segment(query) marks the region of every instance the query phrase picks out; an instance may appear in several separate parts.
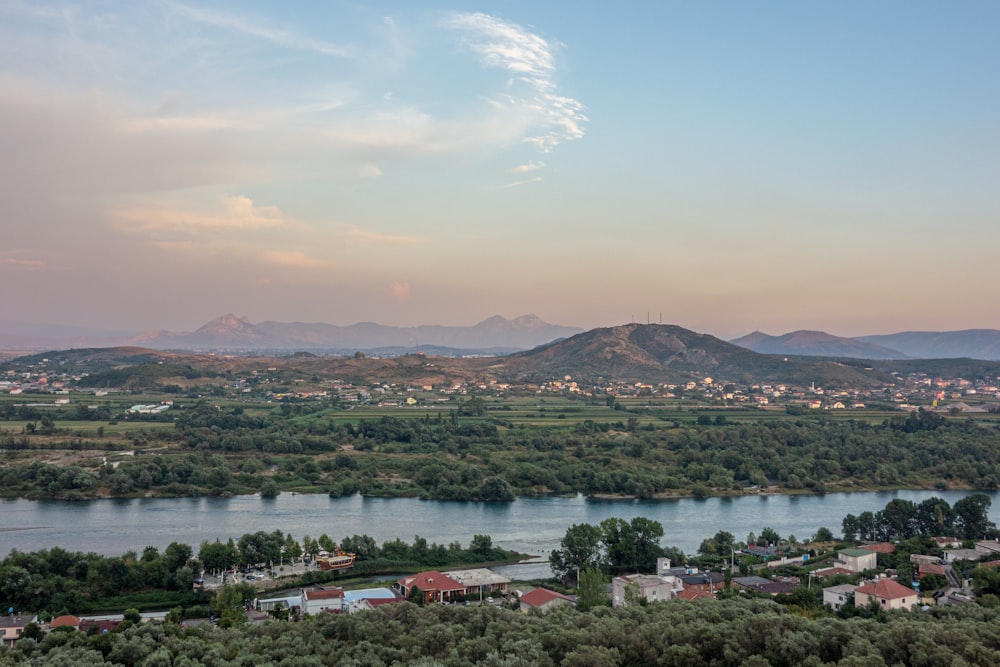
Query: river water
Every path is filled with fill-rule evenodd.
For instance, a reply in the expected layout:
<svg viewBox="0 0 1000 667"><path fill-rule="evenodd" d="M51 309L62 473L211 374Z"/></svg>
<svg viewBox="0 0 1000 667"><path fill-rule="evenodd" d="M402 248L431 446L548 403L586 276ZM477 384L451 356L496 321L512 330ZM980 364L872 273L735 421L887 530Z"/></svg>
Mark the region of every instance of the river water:
<svg viewBox="0 0 1000 667"><path fill-rule="evenodd" d="M952 504L969 493L953 491L897 491L808 495L784 495L644 501L573 498L520 498L510 503L426 501L413 498L331 498L326 495L282 494L272 500L259 497L97 500L79 502L14 500L0 501L0 558L12 550L31 551L57 546L70 550L115 555L152 545L162 549L173 541L191 545L197 553L201 541L224 540L251 532L280 530L297 538L327 534L336 541L345 536L367 534L380 543L397 537L409 542L417 535L444 545L456 540L466 545L475 533L491 535L495 545L546 558L571 525L578 523L596 524L610 516L629 520L640 515L660 522L664 528L663 546L674 546L689 554L696 552L702 540L724 529L740 540L769 526L785 537L807 538L823 525L838 535L844 515L879 510L894 497L918 502L937 495ZM547 567L532 567L522 572L524 576L547 576ZM990 519L999 521L998 495L994 491Z"/></svg>

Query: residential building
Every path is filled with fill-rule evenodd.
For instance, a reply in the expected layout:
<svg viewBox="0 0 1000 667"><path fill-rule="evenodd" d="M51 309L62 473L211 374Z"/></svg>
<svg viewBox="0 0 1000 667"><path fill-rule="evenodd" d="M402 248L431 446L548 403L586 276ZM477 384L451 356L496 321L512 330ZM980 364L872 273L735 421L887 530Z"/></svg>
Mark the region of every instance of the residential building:
<svg viewBox="0 0 1000 667"><path fill-rule="evenodd" d="M679 578L681 584L685 590L700 590L705 591L714 595L719 590L723 589L725 578L723 574L718 572L699 572L692 574L683 576Z"/></svg>
<svg viewBox="0 0 1000 667"><path fill-rule="evenodd" d="M465 586L465 596L472 596L476 595L489 596L495 593L501 595L506 594L510 579L494 572L486 567L443 572L444 575Z"/></svg>
<svg viewBox="0 0 1000 667"><path fill-rule="evenodd" d="M881 543L867 544L862 545L862 549L875 552L878 554L893 554L896 550L896 546L889 542L879 542Z"/></svg>
<svg viewBox="0 0 1000 667"><path fill-rule="evenodd" d="M671 599L681 590L677 578L671 575L663 576L640 574L634 574L616 577L612 579L612 606L617 607L626 606L629 602L629 598L633 595L637 598L644 599L648 602L657 602Z"/></svg>
<svg viewBox="0 0 1000 667"><path fill-rule="evenodd" d="M70 627L76 630L80 629L81 619L73 615L62 615L53 619L48 625L50 630L62 627Z"/></svg>
<svg viewBox="0 0 1000 667"><path fill-rule="evenodd" d="M844 549L838 553L838 560L837 565L852 572L857 573L876 569L877 565L877 556L876 552L865 549Z"/></svg>
<svg viewBox="0 0 1000 667"><path fill-rule="evenodd" d="M954 563L955 561L962 560L976 561L985 554L975 549L947 549L942 552L942 559L947 563Z"/></svg>
<svg viewBox="0 0 1000 667"><path fill-rule="evenodd" d="M424 593L425 602L441 602L462 597L465 593L466 587L461 583L438 571L428 571L406 576L397 581L396 587L404 598L408 598L415 587Z"/></svg>
<svg viewBox="0 0 1000 667"><path fill-rule="evenodd" d="M890 579L880 579L858 587L855 591L855 606L864 607L874 600L883 610L900 609L909 610L918 602L918 595L916 591Z"/></svg>
<svg viewBox="0 0 1000 667"><path fill-rule="evenodd" d="M851 584L842 584L823 588L823 604L829 607L835 611L839 610L842 606L854 598L854 593L858 586Z"/></svg>
<svg viewBox="0 0 1000 667"><path fill-rule="evenodd" d="M544 588L538 587L525 594L520 597L520 610L526 613L534 609L544 613L556 607L576 604L576 600L572 597Z"/></svg>
<svg viewBox="0 0 1000 667"><path fill-rule="evenodd" d="M319 587L308 589L302 589L301 602L301 613L313 615L325 612L335 612L340 613L345 611L344 596L344 589L337 587L326 588Z"/></svg>
<svg viewBox="0 0 1000 667"><path fill-rule="evenodd" d="M4 616L0 616L0 631L2 631L2 641L5 646L13 646L16 640L20 638L27 624L36 620L34 617L23 616L13 614L9 614Z"/></svg>
<svg viewBox="0 0 1000 667"><path fill-rule="evenodd" d="M396 592L388 588L382 587L377 588L363 589L351 591L346 591L344 595L345 605L345 610L349 613L372 609L382 604L387 604L399 602L403 600Z"/></svg>

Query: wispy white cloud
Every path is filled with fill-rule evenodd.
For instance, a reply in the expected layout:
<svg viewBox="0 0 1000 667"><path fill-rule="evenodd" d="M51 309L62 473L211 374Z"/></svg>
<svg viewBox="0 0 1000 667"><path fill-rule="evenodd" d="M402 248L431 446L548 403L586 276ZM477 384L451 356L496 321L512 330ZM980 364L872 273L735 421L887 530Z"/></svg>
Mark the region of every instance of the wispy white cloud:
<svg viewBox="0 0 1000 667"><path fill-rule="evenodd" d="M191 6L178 3L170 3L170 7L183 16L195 22L231 30L252 37L261 39L284 47L338 57L350 57L354 55L351 48L325 41L312 39L284 30L255 23L242 16L231 13Z"/></svg>
<svg viewBox="0 0 1000 667"><path fill-rule="evenodd" d="M509 188L541 182L543 180L541 176L536 177L512 182L505 185L504 188Z"/></svg>
<svg viewBox="0 0 1000 667"><path fill-rule="evenodd" d="M538 115L540 122L538 131L525 139L546 153L563 141L577 139L585 136L584 124L588 119L583 113L583 105L575 99L557 94L555 81L554 46L543 38L519 25L482 13L452 14L445 25L467 33L466 45L479 56L486 66L505 70L530 91L526 96L520 96L514 91L508 93L508 100Z"/></svg>
<svg viewBox="0 0 1000 667"><path fill-rule="evenodd" d="M531 161L527 163L516 166L506 170L506 173L511 174L520 174L527 173L539 170L544 167L544 163Z"/></svg>
<svg viewBox="0 0 1000 667"><path fill-rule="evenodd" d="M275 206L256 206L250 198L242 196L222 197L215 211L204 213L183 210L174 206L149 207L126 209L114 212L113 217L121 226L134 233L157 233L161 232L182 233L211 233L221 231L246 231L285 226L291 222L287 216Z"/></svg>
<svg viewBox="0 0 1000 667"><path fill-rule="evenodd" d="M270 251L264 251L261 255L261 260L265 263L273 266L282 267L309 268L321 268L330 266L329 262L310 256L303 252L297 251L280 251L272 250Z"/></svg>

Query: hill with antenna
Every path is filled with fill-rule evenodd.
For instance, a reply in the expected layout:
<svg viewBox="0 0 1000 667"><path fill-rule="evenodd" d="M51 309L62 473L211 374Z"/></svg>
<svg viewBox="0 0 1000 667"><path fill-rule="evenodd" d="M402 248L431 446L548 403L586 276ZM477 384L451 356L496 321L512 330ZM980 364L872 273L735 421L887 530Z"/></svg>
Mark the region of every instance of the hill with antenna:
<svg viewBox="0 0 1000 667"><path fill-rule="evenodd" d="M679 382L708 376L742 382L780 382L801 384L834 382L862 386L870 386L891 379L886 375L865 369L862 365L821 359L810 359L761 354L705 334L701 334L673 325L649 324L629 324L615 327L595 329L524 352L509 355L490 368L516 378L550 377L565 374L575 378L631 380L651 382Z"/></svg>

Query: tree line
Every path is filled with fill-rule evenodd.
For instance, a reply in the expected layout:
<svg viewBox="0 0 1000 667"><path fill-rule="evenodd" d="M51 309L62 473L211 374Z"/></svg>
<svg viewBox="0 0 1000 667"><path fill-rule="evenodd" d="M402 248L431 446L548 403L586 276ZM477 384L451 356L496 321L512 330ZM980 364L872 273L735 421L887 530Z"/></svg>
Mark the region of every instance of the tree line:
<svg viewBox="0 0 1000 667"><path fill-rule="evenodd" d="M616 425L581 424L571 428L506 425L488 413L479 421L457 420L457 411L407 419L387 417L350 424L337 423L332 409L304 417L283 414L282 409L252 416L238 407L223 411L205 403L177 411L175 427L132 435L139 456L110 467L84 460L71 469L15 458L0 465L0 494L9 497L61 498L204 495L325 491L333 495L410 496L449 500L508 500L518 496L577 493L648 498L677 495L709 496L765 487L816 492L881 488L1000 489L1000 427L920 411L874 424L859 420L787 419L753 421L753 417L705 425L668 423L639 426L636 420ZM60 435L5 434L9 449L52 448ZM66 435L65 448L106 449L112 445ZM141 455L145 445L158 445L157 454Z"/></svg>
<svg viewBox="0 0 1000 667"><path fill-rule="evenodd" d="M843 518L842 527L844 539L848 541L882 541L903 540L918 536L950 536L962 539L990 539L998 537L997 526L988 518L992 501L986 494L976 493L960 499L952 506L946 501L938 497L933 497L918 503L902 499L892 499L878 512L866 511L858 515L848 514Z"/></svg>
<svg viewBox="0 0 1000 667"><path fill-rule="evenodd" d="M490 535L474 535L466 548L456 541L448 545L432 543L417 535L410 544L398 538L378 544L368 535L345 536L338 544L325 533L314 539L305 535L300 541L279 530L243 534L239 539L204 541L196 553L190 545L172 541L162 552L154 546L112 557L93 553L71 552L59 547L33 552L12 551L0 563L0 608L61 613L86 611L102 600L130 595L152 594L151 603L204 604L208 598L191 593L193 584L204 572L217 574L235 568L279 568L282 564L303 558L314 559L321 551L332 552L338 549L357 554L353 574L363 574L421 567L440 567L510 560L518 555L493 545ZM315 582L335 575L314 570L305 579ZM164 592L185 594L170 596L155 595Z"/></svg>

